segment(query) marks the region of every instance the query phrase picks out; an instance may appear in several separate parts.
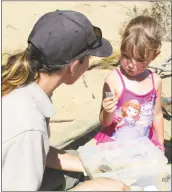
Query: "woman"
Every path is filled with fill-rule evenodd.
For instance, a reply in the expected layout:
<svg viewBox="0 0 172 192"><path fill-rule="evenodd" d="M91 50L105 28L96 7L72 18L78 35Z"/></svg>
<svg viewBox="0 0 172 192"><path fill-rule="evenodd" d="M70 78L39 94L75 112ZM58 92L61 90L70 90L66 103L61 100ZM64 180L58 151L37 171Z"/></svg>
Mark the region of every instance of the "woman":
<svg viewBox="0 0 172 192"><path fill-rule="evenodd" d="M49 146L49 130L48 126L50 117L56 112L50 99L55 89L63 83L68 84L72 84L87 70L89 62L89 55L106 57L112 54L112 48L109 42L102 38L102 34L100 29L92 26L90 22L85 16L80 13L72 11L60 11L58 10L44 15L38 20L30 34L28 40L28 48L23 52L9 57L7 61L2 68L2 131L3 135L2 140L2 189L10 191L31 190L44 190L47 170L44 173L45 167L51 170L59 170L59 176L56 178L50 178L49 181L55 180L55 186L49 182L51 188L45 190L64 190L64 181L68 187L67 180L60 180L63 174L62 170L73 172L84 172L84 169L78 157L66 153ZM72 190L125 190L129 189L123 183L113 180L104 178L84 182ZM76 185L76 178L72 185ZM66 188L67 190L73 186Z"/></svg>

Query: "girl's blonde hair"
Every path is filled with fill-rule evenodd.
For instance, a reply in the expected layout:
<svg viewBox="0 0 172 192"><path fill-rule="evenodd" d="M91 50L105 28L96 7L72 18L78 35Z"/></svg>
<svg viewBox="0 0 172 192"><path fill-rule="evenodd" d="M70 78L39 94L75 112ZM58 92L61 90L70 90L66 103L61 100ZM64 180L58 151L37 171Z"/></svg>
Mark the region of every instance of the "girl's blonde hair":
<svg viewBox="0 0 172 192"><path fill-rule="evenodd" d="M27 50L24 51L15 55L9 56L7 57L9 58L5 58L6 60L2 65L2 96L6 95L14 89L27 84L35 80L38 76L38 74L30 64L28 52Z"/></svg>
<svg viewBox="0 0 172 192"><path fill-rule="evenodd" d="M127 26L122 36L121 48L121 53L123 52L127 54L128 57L134 58L136 52L139 59L145 60L148 55L149 55L149 51L159 52L159 51L161 47L162 33L162 29L159 23L157 23L155 19L151 17L141 15L131 20Z"/></svg>

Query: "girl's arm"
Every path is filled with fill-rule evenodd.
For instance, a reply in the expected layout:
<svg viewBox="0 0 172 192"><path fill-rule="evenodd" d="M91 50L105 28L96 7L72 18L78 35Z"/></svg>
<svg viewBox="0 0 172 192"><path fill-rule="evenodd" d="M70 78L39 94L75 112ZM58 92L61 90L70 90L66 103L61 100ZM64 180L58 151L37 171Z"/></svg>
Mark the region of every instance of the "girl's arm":
<svg viewBox="0 0 172 192"><path fill-rule="evenodd" d="M111 125L113 122L113 115L115 108L116 110L116 105L117 101L115 97L106 98L106 92L110 92L115 95L115 80L114 75L115 77L113 70L107 77L104 84L103 89L102 98L102 102L99 116L100 122L104 127ZM106 104L106 108L105 106Z"/></svg>
<svg viewBox="0 0 172 192"><path fill-rule="evenodd" d="M161 78L157 75L153 75L156 76L155 81L155 82L157 86L157 98L155 102L154 114L153 127L155 131L157 138L159 142L163 147L164 143L164 130L163 115L161 103L161 99L162 87L162 82Z"/></svg>
<svg viewBox="0 0 172 192"><path fill-rule="evenodd" d="M112 124L113 122L113 112L107 112L102 108L104 107L101 107L100 116L99 114L100 123L104 126L106 127Z"/></svg>

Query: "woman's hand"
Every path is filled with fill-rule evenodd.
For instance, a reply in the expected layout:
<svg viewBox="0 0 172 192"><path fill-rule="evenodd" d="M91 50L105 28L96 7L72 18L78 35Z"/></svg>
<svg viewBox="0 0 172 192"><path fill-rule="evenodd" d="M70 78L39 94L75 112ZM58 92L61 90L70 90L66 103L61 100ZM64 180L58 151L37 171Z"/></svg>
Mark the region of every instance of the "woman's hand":
<svg viewBox="0 0 172 192"><path fill-rule="evenodd" d="M120 181L114 179L108 178L98 178L96 179L84 182L83 184L77 186L70 190L71 191L129 191L129 187L125 185L125 184Z"/></svg>

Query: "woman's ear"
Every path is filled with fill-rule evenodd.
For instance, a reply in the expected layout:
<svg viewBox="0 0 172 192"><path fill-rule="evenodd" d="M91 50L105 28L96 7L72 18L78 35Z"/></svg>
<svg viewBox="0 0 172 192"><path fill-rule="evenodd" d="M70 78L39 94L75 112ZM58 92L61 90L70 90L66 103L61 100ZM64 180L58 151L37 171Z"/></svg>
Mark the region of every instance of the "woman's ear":
<svg viewBox="0 0 172 192"><path fill-rule="evenodd" d="M76 61L73 61L69 68L71 75L72 76L76 75L75 74L75 70L76 72L77 67L79 64L79 60L74 60Z"/></svg>
<svg viewBox="0 0 172 192"><path fill-rule="evenodd" d="M162 52L159 51L155 53L154 54L152 60L152 62L155 58L156 60L156 57Z"/></svg>

